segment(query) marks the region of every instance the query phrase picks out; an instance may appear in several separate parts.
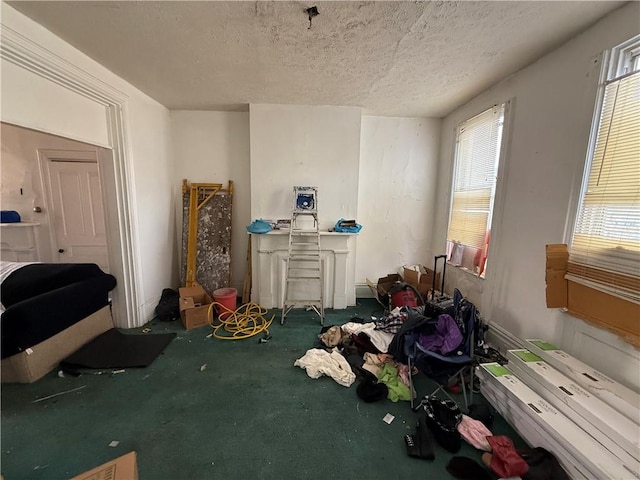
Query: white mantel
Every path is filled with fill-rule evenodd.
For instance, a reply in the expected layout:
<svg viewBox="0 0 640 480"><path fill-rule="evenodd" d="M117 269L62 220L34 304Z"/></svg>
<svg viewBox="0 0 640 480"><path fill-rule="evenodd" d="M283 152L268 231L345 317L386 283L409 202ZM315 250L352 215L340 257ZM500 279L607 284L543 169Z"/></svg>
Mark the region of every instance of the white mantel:
<svg viewBox="0 0 640 480"><path fill-rule="evenodd" d="M282 308L284 288L286 275L286 264L288 253L288 231L281 231L275 230L264 234L251 234L252 262L252 286L251 299L265 308ZM330 232L321 232L321 261L324 283L324 308L343 309L356 304L355 283L355 259L357 234Z"/></svg>
<svg viewBox="0 0 640 480"><path fill-rule="evenodd" d="M40 261L39 249L37 236L35 230L40 224L39 222L17 222L13 223L0 223L0 259L5 261L22 262L35 262Z"/></svg>

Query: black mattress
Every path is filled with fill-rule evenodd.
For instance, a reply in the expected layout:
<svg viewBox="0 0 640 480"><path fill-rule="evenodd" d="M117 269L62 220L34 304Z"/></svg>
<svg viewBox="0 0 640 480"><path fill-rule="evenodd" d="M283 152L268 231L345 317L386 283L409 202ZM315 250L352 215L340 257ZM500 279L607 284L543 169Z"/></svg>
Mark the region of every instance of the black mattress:
<svg viewBox="0 0 640 480"><path fill-rule="evenodd" d="M0 290L0 301L7 308L16 303L59 288L92 278L103 278L107 276L113 277L102 271L98 265L91 263L65 264L39 263L26 265L14 271L5 279Z"/></svg>
<svg viewBox="0 0 640 480"><path fill-rule="evenodd" d="M6 309L0 320L1 346L1 358L6 358L23 351L53 336L109 304L109 293L116 285L116 278L104 272L96 264L53 264L39 263L27 265L11 273L3 282L0 290L2 303Z"/></svg>

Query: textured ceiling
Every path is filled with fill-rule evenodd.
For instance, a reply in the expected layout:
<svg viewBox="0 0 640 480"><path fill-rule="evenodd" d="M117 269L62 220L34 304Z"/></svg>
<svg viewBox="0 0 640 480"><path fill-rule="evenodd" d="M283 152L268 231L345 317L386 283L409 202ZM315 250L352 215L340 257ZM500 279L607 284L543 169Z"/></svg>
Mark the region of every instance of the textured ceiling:
<svg viewBox="0 0 640 480"><path fill-rule="evenodd" d="M243 110L250 103L359 106L367 113L380 115L440 117L574 36L625 2L599 1L473 1L451 2L421 1L361 2L217 1L127 2L20 1L7 2L170 109ZM316 5L319 13L310 23L305 10Z"/></svg>

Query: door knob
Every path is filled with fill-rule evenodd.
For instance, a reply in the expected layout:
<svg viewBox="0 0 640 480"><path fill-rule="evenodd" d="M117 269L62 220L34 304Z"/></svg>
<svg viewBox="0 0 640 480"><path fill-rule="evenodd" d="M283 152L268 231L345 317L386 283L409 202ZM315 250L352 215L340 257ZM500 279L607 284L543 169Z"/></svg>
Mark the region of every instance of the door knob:
<svg viewBox="0 0 640 480"><path fill-rule="evenodd" d="M36 206L33 208L33 212L37 213L41 213L42 212L42 208L40 206Z"/></svg>
<svg viewBox="0 0 640 480"><path fill-rule="evenodd" d="M61 248L61 249L58 250L58 253L64 253L65 250Z"/></svg>

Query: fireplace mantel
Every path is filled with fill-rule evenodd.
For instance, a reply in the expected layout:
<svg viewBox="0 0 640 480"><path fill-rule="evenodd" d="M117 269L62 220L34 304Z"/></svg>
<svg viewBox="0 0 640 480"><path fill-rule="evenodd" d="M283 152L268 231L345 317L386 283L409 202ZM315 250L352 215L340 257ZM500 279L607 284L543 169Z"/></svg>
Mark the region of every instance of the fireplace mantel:
<svg viewBox="0 0 640 480"><path fill-rule="evenodd" d="M265 308L282 308L286 271L286 264L288 253L288 231L275 230L264 234L251 234L252 262L252 286L251 299ZM343 309L356 304L355 287L355 251L357 234L332 232L320 232L321 254L321 260L324 283L324 308Z"/></svg>

